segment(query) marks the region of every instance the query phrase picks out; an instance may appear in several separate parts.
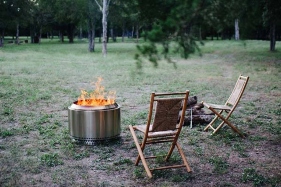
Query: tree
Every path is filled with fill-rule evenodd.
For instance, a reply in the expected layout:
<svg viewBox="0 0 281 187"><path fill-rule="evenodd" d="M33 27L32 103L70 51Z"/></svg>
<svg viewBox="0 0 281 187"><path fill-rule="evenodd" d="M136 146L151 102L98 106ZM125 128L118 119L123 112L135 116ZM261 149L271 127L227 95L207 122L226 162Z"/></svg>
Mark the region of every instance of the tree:
<svg viewBox="0 0 281 187"><path fill-rule="evenodd" d="M20 25L24 26L27 25L28 21L26 18L30 17L29 13L29 9L33 3L28 0L10 0L8 1L1 1L0 4L1 15L0 20L0 26L2 29L2 33L1 42L3 39L4 35L4 31L6 28L11 29L16 28L16 43L19 44L19 29Z"/></svg>
<svg viewBox="0 0 281 187"><path fill-rule="evenodd" d="M125 35L129 37L134 37L134 31L135 31L138 41L138 33L140 26L141 28L142 23L139 19L139 14L138 5L136 0L114 0L116 1L112 1L110 8L110 13L108 17L108 18L110 22L110 26L111 36L113 36L113 41L117 41L114 33L112 32L117 32L114 30L120 28L118 29L122 31L122 42L124 42L124 39ZM130 30L132 32L127 32Z"/></svg>
<svg viewBox="0 0 281 187"><path fill-rule="evenodd" d="M264 24L267 26L269 26L269 33L270 47L270 51L275 51L276 39L276 25L281 23L280 12L281 14L281 1L279 0L265 0L265 7L263 15Z"/></svg>
<svg viewBox="0 0 281 187"><path fill-rule="evenodd" d="M88 37L89 45L88 50L89 52L93 52L95 47L95 34L96 24L100 18L99 8L98 8L96 3L92 0L88 0L88 11L87 15L88 29Z"/></svg>
<svg viewBox="0 0 281 187"><path fill-rule="evenodd" d="M239 40L240 39L239 28L239 19L235 19L235 40Z"/></svg>
<svg viewBox="0 0 281 187"><path fill-rule="evenodd" d="M43 30L48 28L49 30L54 22L53 20L54 14L54 13L51 6L50 6L48 1L44 0L37 0L34 5L30 11L31 17L29 25L30 29L31 43L40 43L42 35Z"/></svg>
<svg viewBox="0 0 281 187"><path fill-rule="evenodd" d="M156 66L158 65L157 61L159 60L161 56L162 56L170 62L172 62L169 56L169 52L180 54L183 58L187 58L192 53L200 50L195 40L197 40L192 32L196 26L196 21L200 16L200 15L207 6L209 1L205 0L171 0L165 1L157 0L153 1L147 0L138 0L141 12L141 19L147 20L147 22L153 23L147 27L147 31L142 35L150 42L147 44L137 46L140 52L135 58L136 58L138 66L141 67L142 61L141 56L147 57ZM157 44L162 44L162 49L158 47L157 48ZM148 30L150 26L152 28ZM171 52L171 47L173 49Z"/></svg>
<svg viewBox="0 0 281 187"><path fill-rule="evenodd" d="M66 32L69 40L69 44L74 42L74 34L76 27L81 21L85 19L85 14L86 10L87 2L86 0L74 0L76 1L68 0L44 0L47 5L50 6L53 11L54 23L60 31L61 37L61 41L63 42L64 40L63 38L64 34L65 30Z"/></svg>
<svg viewBox="0 0 281 187"><path fill-rule="evenodd" d="M0 33L1 31L0 36L0 46L1 48L4 44L4 36L5 30L7 26L7 19L4 18L7 18L9 15L7 9L8 6L6 2L2 1L0 1Z"/></svg>
<svg viewBox="0 0 281 187"><path fill-rule="evenodd" d="M107 52L107 23L108 9L110 2L110 0L102 0L102 7L100 4L97 0L95 0L100 9L100 10L102 13L102 21L103 33L103 37L102 41L103 45L102 52L104 57L106 56Z"/></svg>

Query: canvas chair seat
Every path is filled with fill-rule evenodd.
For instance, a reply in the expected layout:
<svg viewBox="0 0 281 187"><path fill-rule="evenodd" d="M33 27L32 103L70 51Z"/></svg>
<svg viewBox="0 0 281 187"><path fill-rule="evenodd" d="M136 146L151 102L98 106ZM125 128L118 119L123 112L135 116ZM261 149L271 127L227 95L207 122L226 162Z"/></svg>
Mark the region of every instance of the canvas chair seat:
<svg viewBox="0 0 281 187"><path fill-rule="evenodd" d="M178 141L179 136L183 126L189 91L187 90L186 92L168 93L151 93L149 112L147 121L145 125L134 125L136 126L128 125L138 152L138 155L135 163L136 167L139 163L141 161L148 176L150 179L152 176L152 172L155 170L160 170L164 169L185 167L188 172L192 172L189 166L186 158ZM168 152L165 156L165 161L168 161L172 154L175 147L176 147L182 160L183 164L176 164L166 165L162 167L158 167L150 168L148 164L147 159L154 159L158 157L151 155L145 155L144 151L147 145L151 145L152 146L160 143L168 143L170 148ZM140 144L140 137L136 134L138 133L142 134L142 140ZM179 117L180 110L184 111Z"/></svg>
<svg viewBox="0 0 281 187"><path fill-rule="evenodd" d="M175 130L159 131L155 132L151 132L152 130L152 125L150 125L148 135L148 137L166 136L169 136L174 135L178 132ZM146 129L146 125L138 125L134 126L135 129L140 131L144 133L145 133Z"/></svg>
<svg viewBox="0 0 281 187"><path fill-rule="evenodd" d="M224 105L212 104L204 102L204 104L207 108L211 108L210 107L214 109L218 109L227 111L231 111L232 108L230 106Z"/></svg>
<svg viewBox="0 0 281 187"><path fill-rule="evenodd" d="M215 115L214 119L206 126L204 130L206 131L209 129L213 130L213 134L214 134L219 130L226 124L234 131L240 135L240 136L245 137L232 123L228 120L233 112L237 106L243 94L249 79L249 77L247 77L240 75L230 96L224 105L213 104L202 101L202 104L213 112ZM215 127L215 121L219 119L222 121L219 125ZM225 111L226 115L223 115Z"/></svg>

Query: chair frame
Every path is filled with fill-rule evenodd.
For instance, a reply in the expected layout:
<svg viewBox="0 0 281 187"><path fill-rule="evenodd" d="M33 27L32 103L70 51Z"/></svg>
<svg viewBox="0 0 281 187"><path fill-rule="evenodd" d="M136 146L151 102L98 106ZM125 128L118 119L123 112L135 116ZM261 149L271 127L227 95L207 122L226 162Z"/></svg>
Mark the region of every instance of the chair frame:
<svg viewBox="0 0 281 187"><path fill-rule="evenodd" d="M135 126L129 125L129 128L138 151L138 155L134 165L138 166L140 159L149 178L152 178L152 172L155 170L160 170L164 169L185 167L189 173L191 170L188 164L187 160L181 147L179 143L178 144L178 139L184 123L185 113L186 108L188 100L189 92L188 89L186 92L162 93L151 93L149 112L147 121L147 125L137 125ZM179 123L175 125L175 130L155 130L154 126L155 120L151 126L152 119L154 119L157 112L156 109L158 102L163 100L171 99L171 95L177 97L173 99L180 99L181 105L181 111L182 109L181 115L176 116L177 120L179 116ZM157 157L153 155L151 156L144 156L144 150L147 144L167 143L165 142L170 142L171 144L170 148L165 158L165 161L168 161L173 152L174 148L176 147L182 159L183 164L179 165L170 165L162 167L149 168L148 164L146 159L152 159ZM142 143L140 143L135 131L142 132L144 136L143 135ZM164 96L166 98L160 98ZM154 118L151 117L154 115ZM179 110L180 113L180 107Z"/></svg>
<svg viewBox="0 0 281 187"><path fill-rule="evenodd" d="M203 101L202 100L202 104L212 111L215 115L214 119L205 127L204 131L207 131L209 128L213 130L213 135L225 125L223 124L227 124L234 132L238 133L241 137L245 138L245 136L228 120L233 112L237 106L243 94L248 82L249 78L250 77L240 75L230 96L224 105L220 105L207 103ZM218 119L222 120L222 122L216 127L213 126L214 122ZM227 112L227 115L223 116L223 112Z"/></svg>

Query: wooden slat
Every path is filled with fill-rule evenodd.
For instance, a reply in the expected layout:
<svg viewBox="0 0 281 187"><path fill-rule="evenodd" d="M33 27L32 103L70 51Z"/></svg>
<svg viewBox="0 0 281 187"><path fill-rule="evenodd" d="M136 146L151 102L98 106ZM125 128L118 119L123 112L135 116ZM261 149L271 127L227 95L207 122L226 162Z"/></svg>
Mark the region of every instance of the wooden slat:
<svg viewBox="0 0 281 187"><path fill-rule="evenodd" d="M151 171L157 170L170 169L174 168L187 167L183 164L181 165L175 165L167 166L159 167L151 169Z"/></svg>

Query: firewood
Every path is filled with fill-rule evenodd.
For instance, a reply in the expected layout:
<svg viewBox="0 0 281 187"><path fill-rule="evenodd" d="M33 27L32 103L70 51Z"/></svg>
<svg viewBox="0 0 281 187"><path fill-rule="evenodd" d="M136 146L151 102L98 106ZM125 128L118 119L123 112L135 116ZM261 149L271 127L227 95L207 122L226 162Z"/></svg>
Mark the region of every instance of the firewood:
<svg viewBox="0 0 281 187"><path fill-rule="evenodd" d="M197 103L197 96L190 96L188 99L187 110L186 108L185 114L185 118L184 125L189 125L191 120L192 119L192 122L194 124L206 124L211 122L211 121L214 117L214 113L206 112L204 109L204 105L201 103ZM191 119L191 112L192 113L192 117ZM181 110L179 115L181 115Z"/></svg>

